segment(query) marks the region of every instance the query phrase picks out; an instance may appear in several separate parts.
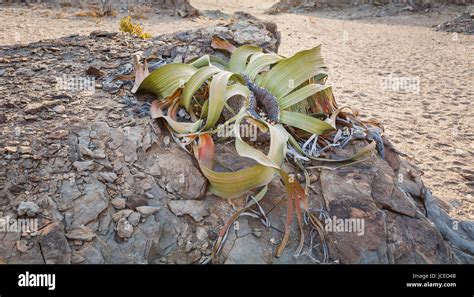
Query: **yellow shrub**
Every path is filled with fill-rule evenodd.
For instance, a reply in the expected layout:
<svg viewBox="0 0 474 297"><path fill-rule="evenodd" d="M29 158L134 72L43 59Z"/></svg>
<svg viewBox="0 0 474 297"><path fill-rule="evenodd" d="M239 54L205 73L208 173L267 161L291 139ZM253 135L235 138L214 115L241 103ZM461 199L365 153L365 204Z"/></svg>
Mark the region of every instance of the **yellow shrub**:
<svg viewBox="0 0 474 297"><path fill-rule="evenodd" d="M143 29L140 25L136 24L133 24L130 16L128 16L120 20L120 31L138 37L142 39L150 38L152 36L148 33L143 31Z"/></svg>

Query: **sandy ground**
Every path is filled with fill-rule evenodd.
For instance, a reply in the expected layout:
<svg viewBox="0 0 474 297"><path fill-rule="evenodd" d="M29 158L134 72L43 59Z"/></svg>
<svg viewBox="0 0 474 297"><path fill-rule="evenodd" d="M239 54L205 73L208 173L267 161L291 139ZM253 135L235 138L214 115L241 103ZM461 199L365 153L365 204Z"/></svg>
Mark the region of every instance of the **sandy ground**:
<svg viewBox="0 0 474 297"><path fill-rule="evenodd" d="M474 88L472 83L474 75L474 36L433 31L432 26L452 18L458 7L425 15L407 15L384 17L367 17L354 10L342 14L334 11L298 14L266 15L262 13L276 1L256 1L192 0L193 5L202 10L220 9L228 13L238 10L243 10L263 19L274 21L282 32L281 54L288 55L321 43L327 63L330 68L330 80L340 105L349 105L359 110L362 115L378 119L386 128L385 134L424 171L424 179L436 195L452 205L451 214L459 218L474 219ZM87 34L96 29L117 31L120 16L100 19L75 17L73 9L65 9L60 12L39 8L34 9L1 7L0 45L29 42L73 34ZM221 20L203 17L192 20L160 15L149 15L141 21L145 29L153 35L173 32L217 23Z"/></svg>

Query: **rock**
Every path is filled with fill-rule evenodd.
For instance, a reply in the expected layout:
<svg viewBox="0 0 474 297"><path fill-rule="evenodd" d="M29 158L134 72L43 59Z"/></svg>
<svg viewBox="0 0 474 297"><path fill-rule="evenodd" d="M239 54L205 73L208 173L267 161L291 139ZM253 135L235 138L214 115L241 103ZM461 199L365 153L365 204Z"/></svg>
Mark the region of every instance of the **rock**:
<svg viewBox="0 0 474 297"><path fill-rule="evenodd" d="M55 131L51 133L50 133L48 137L52 139L61 139L65 138L69 135L69 131L65 130L57 130L59 131Z"/></svg>
<svg viewBox="0 0 474 297"><path fill-rule="evenodd" d="M126 200L123 198L115 198L111 200L111 203L115 208L121 210L119 209L124 209L126 204Z"/></svg>
<svg viewBox="0 0 474 297"><path fill-rule="evenodd" d="M197 221L201 221L205 216L209 215L205 204L203 201L189 200L170 200L168 205L173 213L178 216L186 215L190 215L193 219Z"/></svg>
<svg viewBox="0 0 474 297"><path fill-rule="evenodd" d="M69 264L71 259L71 250L68 243L63 230L59 223L55 222L50 224L42 229L38 238L39 243L41 247L42 254L44 258L46 264Z"/></svg>
<svg viewBox="0 0 474 297"><path fill-rule="evenodd" d="M75 161L73 164L73 165L76 169L78 172L82 172L88 170L93 170L95 166L96 163L92 161Z"/></svg>
<svg viewBox="0 0 474 297"><path fill-rule="evenodd" d="M106 158L105 152L101 149L91 150L83 145L80 145L79 147L79 151L83 157L88 157L96 159L102 159Z"/></svg>
<svg viewBox="0 0 474 297"><path fill-rule="evenodd" d="M5 151L9 153L16 153L17 151L17 147L15 146L8 146L4 147Z"/></svg>
<svg viewBox="0 0 474 297"><path fill-rule="evenodd" d="M207 239L208 235L206 229L202 227L198 226L197 228L196 226L196 236L198 240L202 241L206 239Z"/></svg>
<svg viewBox="0 0 474 297"><path fill-rule="evenodd" d="M142 216L141 215L139 212L132 212L128 217L127 219L133 227L136 227L139 223Z"/></svg>
<svg viewBox="0 0 474 297"><path fill-rule="evenodd" d="M268 264L273 257L272 253L272 249L267 246L261 244L259 240L252 236L247 235L236 240L231 250L226 259L225 264Z"/></svg>
<svg viewBox="0 0 474 297"><path fill-rule="evenodd" d="M160 208L159 207L145 206L138 206L140 207L136 207L136 209L141 215L145 217L155 213L158 212Z"/></svg>
<svg viewBox="0 0 474 297"><path fill-rule="evenodd" d="M28 114L32 114L42 110L42 109L60 104L61 102L61 100L52 100L48 101L36 102L28 104L23 110L24 112Z"/></svg>
<svg viewBox="0 0 474 297"><path fill-rule="evenodd" d="M95 67L91 66L84 72L88 75L96 77L101 77L105 75L105 73L99 69Z"/></svg>
<svg viewBox="0 0 474 297"><path fill-rule="evenodd" d="M393 171L386 162L377 157L366 164L360 164L334 171L322 170L320 177L322 194L325 201L329 217L339 219L348 224L357 223L363 224L363 236L353 230L337 230L333 229L328 232L328 238L332 243L330 253L342 263L358 263L362 264L377 263L446 263L452 260L452 253L436 229L429 222L426 217L420 217L412 198L397 188Z"/></svg>
<svg viewBox="0 0 474 297"><path fill-rule="evenodd" d="M117 231L117 235L121 238L126 239L132 236L134 229L132 225L127 219L123 218L122 218L118 221L116 229Z"/></svg>
<svg viewBox="0 0 474 297"><path fill-rule="evenodd" d="M3 113L1 113L0 116L0 124L5 123L7 120L7 118L5 114Z"/></svg>
<svg viewBox="0 0 474 297"><path fill-rule="evenodd" d="M29 202L21 202L18 207L17 210L18 215L21 216L26 215L30 217L32 217L36 215L40 210L39 206L33 202L27 201Z"/></svg>
<svg viewBox="0 0 474 297"><path fill-rule="evenodd" d="M113 172L100 172L99 175L101 179L105 182L112 183L118 178L117 174Z"/></svg>
<svg viewBox="0 0 474 297"><path fill-rule="evenodd" d="M59 114L63 114L66 110L66 109L63 105L59 105L54 107L53 106L52 110L57 113Z"/></svg>
<svg viewBox="0 0 474 297"><path fill-rule="evenodd" d="M66 238L74 240L91 241L96 235L89 227L85 226L80 226L76 228L75 228L70 231L66 233Z"/></svg>
<svg viewBox="0 0 474 297"><path fill-rule="evenodd" d="M82 194L79 190L75 182L71 182L70 180L63 180L60 189L60 197L61 201L67 204L67 205L77 198L81 196Z"/></svg>
<svg viewBox="0 0 474 297"><path fill-rule="evenodd" d="M106 209L108 205L108 199L106 196L106 189L104 185L96 180L90 183L85 185L84 190L84 195L76 199L72 203L72 209L70 210L73 218L72 227L78 227L82 225L85 225L97 219L100 213Z"/></svg>
<svg viewBox="0 0 474 297"><path fill-rule="evenodd" d="M129 209L123 209L113 214L112 217L113 221L118 221L122 218L127 218L132 212L133 214L133 210Z"/></svg>
<svg viewBox="0 0 474 297"><path fill-rule="evenodd" d="M20 240L16 242L16 246L18 251L22 253L25 253L28 249L27 242L24 240Z"/></svg>
<svg viewBox="0 0 474 297"><path fill-rule="evenodd" d="M176 148L172 151L167 151L158 153L158 147L154 146L146 152L146 154L140 164L154 164L151 166L144 166L149 174L161 179L167 185L167 189L182 199L199 199L203 197L206 191L207 181L199 170L194 166L191 158L187 153L180 149Z"/></svg>
<svg viewBox="0 0 474 297"><path fill-rule="evenodd" d="M105 264L105 260L100 251L100 249L98 249L94 246L87 244L82 249L73 252L73 256L71 260L72 263L91 264Z"/></svg>
<svg viewBox="0 0 474 297"><path fill-rule="evenodd" d="M19 148L19 152L22 154L31 154L32 152L32 151L31 147L25 146L20 146Z"/></svg>

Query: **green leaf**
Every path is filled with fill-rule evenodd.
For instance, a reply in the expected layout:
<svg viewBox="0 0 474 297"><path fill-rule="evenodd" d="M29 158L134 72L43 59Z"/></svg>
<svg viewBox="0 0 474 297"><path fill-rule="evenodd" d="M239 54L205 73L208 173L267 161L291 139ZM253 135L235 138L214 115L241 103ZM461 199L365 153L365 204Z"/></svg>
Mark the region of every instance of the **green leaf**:
<svg viewBox="0 0 474 297"><path fill-rule="evenodd" d="M282 57L276 54L272 53L257 53L253 55L252 56L246 68L245 73L251 80L254 80L259 73L262 69L279 61L283 59Z"/></svg>
<svg viewBox="0 0 474 297"><path fill-rule="evenodd" d="M286 154L286 146L288 139L287 133L281 125L274 126L262 121L261 123L268 127L270 135L270 147L268 155L266 155L261 151L255 148L243 141L240 135L240 124L246 116L245 114L241 114L241 116L237 118L234 125L235 145L237 152L240 156L250 158L265 166L272 167L279 170L281 165Z"/></svg>
<svg viewBox="0 0 474 297"><path fill-rule="evenodd" d="M210 56L208 55L204 55L204 56L194 59L188 62L188 64L197 68L206 67L204 66L209 66L211 65Z"/></svg>
<svg viewBox="0 0 474 297"><path fill-rule="evenodd" d="M331 86L327 86L318 84L309 84L289 94L283 98L279 99L278 101L280 108L281 109L285 109L306 99L310 96L314 94L322 91L330 87Z"/></svg>
<svg viewBox="0 0 474 297"><path fill-rule="evenodd" d="M302 113L286 111L281 111L280 120L283 123L303 130L309 132L313 134L320 135L324 134L326 132L335 129L331 125L323 121Z"/></svg>
<svg viewBox="0 0 474 297"><path fill-rule="evenodd" d="M194 149L194 153L203 174L210 181L210 191L216 195L223 198L230 199L236 198L248 193L250 190L260 186L265 186L270 182L278 171L276 169L258 164L249 168L243 169L236 172L217 172L208 167L212 162L213 156L210 155L215 151L212 139L209 135L201 135L199 143Z"/></svg>
<svg viewBox="0 0 474 297"><path fill-rule="evenodd" d="M170 65L165 65L157 69L147 76L139 86L138 91L144 91L152 93L163 98L165 98L173 94L178 88L182 87L197 70L196 68L190 65L186 64L168 64Z"/></svg>
<svg viewBox="0 0 474 297"><path fill-rule="evenodd" d="M247 45L246 45L238 47L232 55L229 62L229 71L240 74L244 72L247 62L249 56L256 53L259 53L263 50L259 47Z"/></svg>
<svg viewBox="0 0 474 297"><path fill-rule="evenodd" d="M213 76L210 86L209 90L209 94L207 118L206 123L203 130L207 130L214 126L217 122L221 115L224 106L227 99L226 92L227 94L227 85L229 80L233 77L240 79L242 79L234 73L227 71L223 71Z"/></svg>
<svg viewBox="0 0 474 297"><path fill-rule="evenodd" d="M180 134L187 134L196 132L202 124L202 120L198 120L198 121L192 123L188 122L179 122L174 120L170 117L169 116L165 116L161 110L158 106L158 100L155 100L152 104L150 108L150 111L152 119L161 118L165 119L165 120L174 131Z"/></svg>
<svg viewBox="0 0 474 297"><path fill-rule="evenodd" d="M298 52L293 56L279 62L268 72L260 79L260 85L268 90L277 98L282 98L304 82L322 72L326 67L320 49L320 45L312 49Z"/></svg>
<svg viewBox="0 0 474 297"><path fill-rule="evenodd" d="M190 113L192 112L191 107L191 101L193 96L195 92L201 88L202 84L215 74L221 71L219 68L212 66L205 66L197 71L187 82L184 87L182 96L181 101L181 105Z"/></svg>

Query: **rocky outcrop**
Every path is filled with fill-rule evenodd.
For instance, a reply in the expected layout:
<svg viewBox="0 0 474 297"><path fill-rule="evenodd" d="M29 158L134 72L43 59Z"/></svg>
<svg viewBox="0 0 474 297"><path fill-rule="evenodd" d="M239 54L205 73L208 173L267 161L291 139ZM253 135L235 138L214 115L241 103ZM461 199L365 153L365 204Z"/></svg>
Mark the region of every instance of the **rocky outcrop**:
<svg viewBox="0 0 474 297"><path fill-rule="evenodd" d="M94 31L90 36L66 37L58 40L44 41L23 47L1 47L1 65L4 69L0 83L0 112L5 115L1 123L0 201L0 263L209 263L212 247L222 226L245 201L237 200L234 205L207 192L207 185L192 156L180 148L160 124L149 119L149 101L154 98L144 95L137 97L130 92L132 85L130 81L115 79L118 75L127 75L132 71L131 62L135 52L147 57L151 68L173 61L186 61L206 53L215 53L210 46L210 36L217 34L238 44L251 42L272 51L278 50L276 27L240 17L230 24L158 37L149 41L133 40L118 34ZM385 161L377 156L364 162L334 170L313 168L310 172L310 206L326 222L329 263L473 263L473 222L454 222L440 207L422 183L419 172L399 155L388 142ZM266 217L243 216L232 227L217 260L223 263L319 263L324 254L318 237L308 229L303 253L298 257L292 256L299 243L296 223L287 249L280 258L273 257L284 232L286 208L284 190L279 180L275 179L261 205ZM239 169L248 161L239 159L229 146L219 145L219 162L229 168ZM61 84L70 79L81 82L82 89L72 89ZM364 144L355 142L341 153L347 154ZM12 224L24 221L26 228L14 229ZM356 225L344 225L345 219ZM92 66L101 71L88 71ZM93 78L84 73L97 73ZM342 220L342 229L337 223Z"/></svg>

